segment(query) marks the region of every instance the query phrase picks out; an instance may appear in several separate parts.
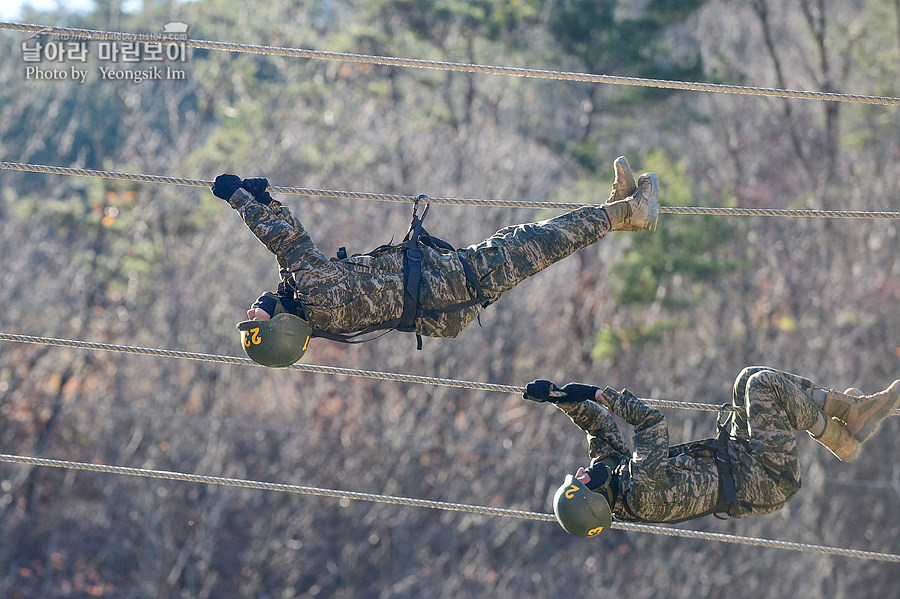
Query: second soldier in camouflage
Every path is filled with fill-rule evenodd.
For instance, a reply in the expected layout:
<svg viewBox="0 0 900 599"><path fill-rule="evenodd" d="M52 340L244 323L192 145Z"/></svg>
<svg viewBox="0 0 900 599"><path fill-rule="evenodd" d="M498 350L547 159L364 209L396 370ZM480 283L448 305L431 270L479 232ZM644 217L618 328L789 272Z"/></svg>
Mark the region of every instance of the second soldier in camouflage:
<svg viewBox="0 0 900 599"><path fill-rule="evenodd" d="M557 511L573 521L559 521L567 531L584 536L593 536L595 515L586 509L601 493L614 517L624 521L675 522L717 513L734 517L771 513L783 507L799 489L801 478L795 431L805 430L843 462L856 460L862 446L900 405L900 379L881 392L866 396L856 389L839 392L817 386L807 378L765 367L746 367L736 379L731 404L722 410L729 418L720 419L720 436L671 446L665 417L629 392L574 383L558 388L548 380L537 380L526 385L525 399L553 403L587 434L590 466L567 478L568 493L557 493L556 503L581 500L581 504ZM627 445L612 416L617 414L634 427L633 452Z"/></svg>

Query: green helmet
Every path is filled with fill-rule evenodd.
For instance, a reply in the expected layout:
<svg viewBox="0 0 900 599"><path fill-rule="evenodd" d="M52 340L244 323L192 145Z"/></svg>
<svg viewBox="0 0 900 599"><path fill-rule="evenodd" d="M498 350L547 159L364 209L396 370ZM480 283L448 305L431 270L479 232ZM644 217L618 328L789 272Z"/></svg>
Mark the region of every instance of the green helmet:
<svg viewBox="0 0 900 599"><path fill-rule="evenodd" d="M284 367L289 366L301 358L306 351L312 332L310 325L302 318L282 311L268 320L251 320L238 323L237 327L241 332L241 342L245 352L253 361L268 367Z"/></svg>
<svg viewBox="0 0 900 599"><path fill-rule="evenodd" d="M592 537L599 534L611 526L612 520L612 513L607 499L601 494L591 491L570 473L556 492L553 500L555 516L560 525L570 534L581 537Z"/></svg>

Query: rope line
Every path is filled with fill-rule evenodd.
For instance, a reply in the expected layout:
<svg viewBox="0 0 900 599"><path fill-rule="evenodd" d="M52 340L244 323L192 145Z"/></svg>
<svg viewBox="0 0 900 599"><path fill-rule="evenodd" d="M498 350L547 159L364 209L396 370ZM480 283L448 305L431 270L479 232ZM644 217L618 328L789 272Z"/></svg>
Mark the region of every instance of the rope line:
<svg viewBox="0 0 900 599"><path fill-rule="evenodd" d="M86 341L44 337L0 332L0 341L24 343L92 350L191 360L233 365L262 367L248 358L173 350L120 345ZM283 369L340 376L349 376L388 381L516 394L522 394L525 387L519 386L396 373L307 364L294 364ZM647 405L656 408L687 409L711 412L719 412L721 404L715 404L648 398L638 398ZM893 414L900 415L900 410Z"/></svg>
<svg viewBox="0 0 900 599"><path fill-rule="evenodd" d="M437 509L491 516L498 516L546 522L552 522L556 520L552 514L502 508L394 496L234 478L100 464L87 463L7 454L0 454L0 462L130 476L138 476L166 480L226 486L248 489L290 493L391 504L412 507ZM801 543L739 536L623 522L613 522L612 528L621 530L694 539L825 554L829 555L900 563L900 555Z"/></svg>
<svg viewBox="0 0 900 599"><path fill-rule="evenodd" d="M707 207L660 206L659 213L688 215L741 216L768 216L818 218L886 219L900 220L900 212L842 211L810 209L786 209ZM211 188L213 181L143 174L139 174L13 162L0 162L0 169L69 176L84 176L127 181L170 184L184 186ZM417 195L387 194L291 187L269 186L268 191L284 194L412 203L416 201ZM576 209L582 207L584 203L443 198L429 198L429 202L434 204L463 205L486 207L536 208L541 209Z"/></svg>
<svg viewBox="0 0 900 599"><path fill-rule="evenodd" d="M6 333L0 332L0 341L4 341L113 352L202 361L233 365L260 366L248 358L140 347ZM283 369L340 376L350 376L389 381L517 394L523 393L525 387L519 386L479 382L405 374L306 364L295 364ZM678 408L717 412L720 406L712 404L641 398L648 406L662 408Z"/></svg>
<svg viewBox="0 0 900 599"><path fill-rule="evenodd" d="M340 61L412 68L513 76L528 78L646 87L679 90L800 99L887 105L900 105L900 98L893 97L809 91L695 82L687 82L668 80L513 67L507 67L348 53L250 44L187 39L176 41L188 47L233 52ZM0 22L0 29L47 34L61 34L78 39L92 40L159 41L157 36L142 34L4 22Z"/></svg>

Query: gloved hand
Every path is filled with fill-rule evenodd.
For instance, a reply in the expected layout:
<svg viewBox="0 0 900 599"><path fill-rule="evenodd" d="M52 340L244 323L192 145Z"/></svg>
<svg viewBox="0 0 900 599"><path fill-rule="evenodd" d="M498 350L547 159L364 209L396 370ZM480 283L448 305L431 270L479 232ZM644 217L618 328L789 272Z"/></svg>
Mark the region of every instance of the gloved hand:
<svg viewBox="0 0 900 599"><path fill-rule="evenodd" d="M588 489L593 491L605 486L608 488L610 476L609 468L602 462L597 462L597 463L584 470L588 477L588 482L584 484Z"/></svg>
<svg viewBox="0 0 900 599"><path fill-rule="evenodd" d="M569 383L561 389L549 380L538 379L526 385L525 392L522 396L528 400L537 402L564 403L569 403L583 401L587 399L593 399L598 388L593 386L577 383Z"/></svg>
<svg viewBox="0 0 900 599"><path fill-rule="evenodd" d="M556 403L558 399L565 395L555 384L548 380L539 379L527 384L523 396L524 399L536 402L547 402Z"/></svg>
<svg viewBox="0 0 900 599"><path fill-rule="evenodd" d="M241 179L235 175L229 174L222 174L217 176L211 189L215 196L228 201L237 189L241 188Z"/></svg>
<svg viewBox="0 0 900 599"><path fill-rule="evenodd" d="M266 189L268 186L268 180L265 178L249 178L242 181L241 186L251 194L257 202L264 204L269 204L273 199Z"/></svg>
<svg viewBox="0 0 900 599"><path fill-rule="evenodd" d="M252 304L251 309L258 308L267 313L270 318L274 316L277 312L278 303L278 299L276 295L270 292L265 292Z"/></svg>
<svg viewBox="0 0 900 599"><path fill-rule="evenodd" d="M599 390L599 387L580 383L576 383L569 383L562 388L562 390L566 395L566 401L576 402L591 399L595 399L596 392Z"/></svg>

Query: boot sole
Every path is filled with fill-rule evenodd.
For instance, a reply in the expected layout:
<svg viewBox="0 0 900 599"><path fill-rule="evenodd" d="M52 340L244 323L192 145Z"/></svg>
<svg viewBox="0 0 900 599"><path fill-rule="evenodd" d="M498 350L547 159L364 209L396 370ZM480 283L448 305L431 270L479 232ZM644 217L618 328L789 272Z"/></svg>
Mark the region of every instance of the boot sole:
<svg viewBox="0 0 900 599"><path fill-rule="evenodd" d="M648 199L649 212L647 230L651 231L655 231L657 227L659 208L658 200L659 190L657 177L652 173L648 173L651 180L651 193Z"/></svg>
<svg viewBox="0 0 900 599"><path fill-rule="evenodd" d="M886 390L890 392L890 400L883 406L868 418L868 419L861 429L854 434L854 438L860 443L863 443L873 436L879 429L884 420L894 412L900 404L900 380L896 381Z"/></svg>
<svg viewBox="0 0 900 599"><path fill-rule="evenodd" d="M645 226L637 227L631 225L620 228L619 231L628 231L630 232L644 230L655 231L657 227L659 209L658 198L659 190L658 181L656 175L652 173L644 173L640 178L648 177L651 182L651 190L647 200L648 210L648 217Z"/></svg>

